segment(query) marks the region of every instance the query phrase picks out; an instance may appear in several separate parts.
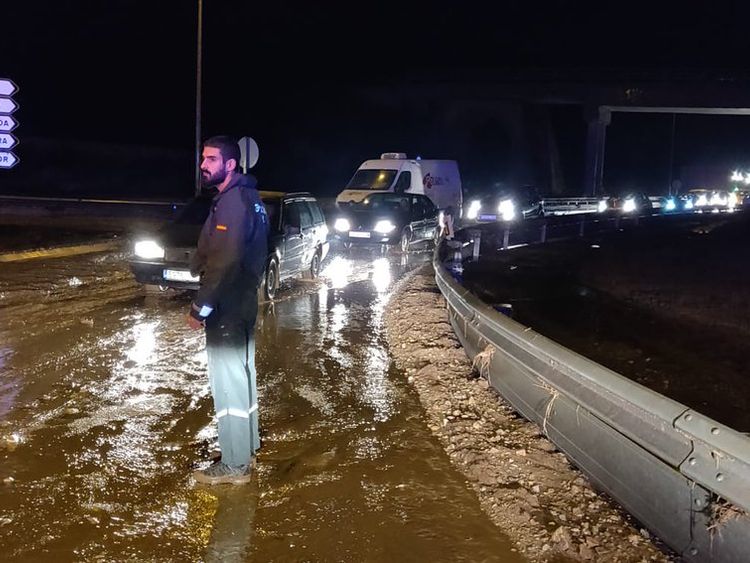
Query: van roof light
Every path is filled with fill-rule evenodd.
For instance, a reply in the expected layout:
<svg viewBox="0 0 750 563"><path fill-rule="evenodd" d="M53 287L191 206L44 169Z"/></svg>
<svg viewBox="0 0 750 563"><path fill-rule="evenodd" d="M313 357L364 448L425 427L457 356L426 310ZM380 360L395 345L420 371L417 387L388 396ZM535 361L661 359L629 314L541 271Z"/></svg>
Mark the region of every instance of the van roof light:
<svg viewBox="0 0 750 563"><path fill-rule="evenodd" d="M407 155L404 153L392 152L388 152L386 153L382 153L381 155L381 159L394 159L403 160L407 159Z"/></svg>

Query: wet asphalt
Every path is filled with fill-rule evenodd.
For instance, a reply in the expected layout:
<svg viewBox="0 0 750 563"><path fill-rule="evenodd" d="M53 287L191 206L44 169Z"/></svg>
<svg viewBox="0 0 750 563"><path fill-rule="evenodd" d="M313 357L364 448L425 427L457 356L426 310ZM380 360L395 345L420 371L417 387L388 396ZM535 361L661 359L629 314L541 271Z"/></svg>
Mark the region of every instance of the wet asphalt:
<svg viewBox="0 0 750 563"><path fill-rule="evenodd" d="M405 255L360 249L327 257L320 281L287 283L275 303L262 305L257 328L257 358L262 447L251 485L203 487L190 478L193 470L206 464L217 454L216 429L208 387L203 335L187 328L184 316L190 300L186 293L146 294L133 280L122 252L5 264L0 269L0 535L4 560L116 561L520 561L518 554L481 510L475 495L429 432L416 393L392 362L384 336L383 313L399 278L432 258L429 247Z"/></svg>

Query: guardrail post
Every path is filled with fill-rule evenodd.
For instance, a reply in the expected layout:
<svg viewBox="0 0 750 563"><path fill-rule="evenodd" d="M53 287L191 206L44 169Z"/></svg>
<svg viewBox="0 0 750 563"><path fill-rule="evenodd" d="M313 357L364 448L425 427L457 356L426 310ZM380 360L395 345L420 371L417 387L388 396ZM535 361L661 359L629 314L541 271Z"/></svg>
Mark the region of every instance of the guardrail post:
<svg viewBox="0 0 750 563"><path fill-rule="evenodd" d="M503 239L503 250L507 250L507 249L509 245L509 239L510 229L509 225L506 225L505 227Z"/></svg>
<svg viewBox="0 0 750 563"><path fill-rule="evenodd" d="M469 231L473 243L472 252L472 256L473 260L478 261L480 256L481 236L481 230L473 230Z"/></svg>
<svg viewBox="0 0 750 563"><path fill-rule="evenodd" d="M547 224L543 223L541 227L540 239L540 243L544 243L546 242L547 230Z"/></svg>
<svg viewBox="0 0 750 563"><path fill-rule="evenodd" d="M582 218L579 225L579 236L582 237L584 236L585 226L585 222Z"/></svg>

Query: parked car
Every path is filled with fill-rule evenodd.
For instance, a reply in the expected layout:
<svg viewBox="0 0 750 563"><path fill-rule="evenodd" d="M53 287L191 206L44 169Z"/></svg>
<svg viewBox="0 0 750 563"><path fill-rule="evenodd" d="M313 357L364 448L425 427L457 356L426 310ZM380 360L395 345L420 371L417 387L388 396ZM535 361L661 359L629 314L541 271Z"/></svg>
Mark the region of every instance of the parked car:
<svg viewBox="0 0 750 563"><path fill-rule="evenodd" d="M334 225L335 237L346 245L359 244L398 245L402 252L407 252L411 244L425 240L436 240L440 237L439 211L433 202L426 196L417 194L399 194L386 192L369 195L360 202L352 202L340 206Z"/></svg>
<svg viewBox="0 0 750 563"><path fill-rule="evenodd" d="M647 195L643 192L639 191L629 190L621 193L615 196L607 196L601 199L598 207L598 211L604 213L618 213L632 215L650 214L653 209L653 204Z"/></svg>
<svg viewBox="0 0 750 563"><path fill-rule="evenodd" d="M470 200L463 213L463 223L481 223L501 221L509 221L544 216L542 199L534 186L523 186L515 189L504 189Z"/></svg>
<svg viewBox="0 0 750 563"><path fill-rule="evenodd" d="M264 299L274 299L280 283L286 279L300 276L314 278L318 276L321 263L329 252L328 231L323 213L315 198L307 192L292 193L261 191L260 194L266 208L270 223L268 256L261 288ZM201 228L209 213L213 192L194 199L184 208L176 220L151 237L142 237L135 241L130 266L138 282L147 285L168 289L197 290L200 286L200 279L191 275L189 266L196 249Z"/></svg>

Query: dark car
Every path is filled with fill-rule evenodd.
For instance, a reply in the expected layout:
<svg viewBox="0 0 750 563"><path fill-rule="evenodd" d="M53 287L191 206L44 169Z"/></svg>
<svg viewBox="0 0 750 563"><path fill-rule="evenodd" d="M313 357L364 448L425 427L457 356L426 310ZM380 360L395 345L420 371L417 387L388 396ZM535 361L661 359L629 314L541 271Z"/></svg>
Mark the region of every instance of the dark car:
<svg viewBox="0 0 750 563"><path fill-rule="evenodd" d="M335 237L346 245L363 244L398 245L402 252L406 252L411 244L425 240L437 240L440 234L439 211L432 201L424 195L412 194L399 194L387 192L370 195L360 202L341 205L334 225Z"/></svg>
<svg viewBox="0 0 750 563"><path fill-rule="evenodd" d="M329 251L328 231L323 214L315 198L308 193L289 193L262 191L260 194L266 208L270 223L268 254L262 287L263 294L266 299L273 299L281 282L288 278L299 276L314 278L318 275L321 263ZM147 285L168 289L198 290L201 279L190 274L189 266L196 249L201 228L210 210L212 195L206 194L191 201L182 211L176 220L151 237L143 237L135 241L130 266L138 282Z"/></svg>
<svg viewBox="0 0 750 563"><path fill-rule="evenodd" d="M509 221L543 216L543 209L542 200L537 189L532 186L524 186L514 189L510 188L498 190L470 200L463 213L463 223L482 223L504 221Z"/></svg>

